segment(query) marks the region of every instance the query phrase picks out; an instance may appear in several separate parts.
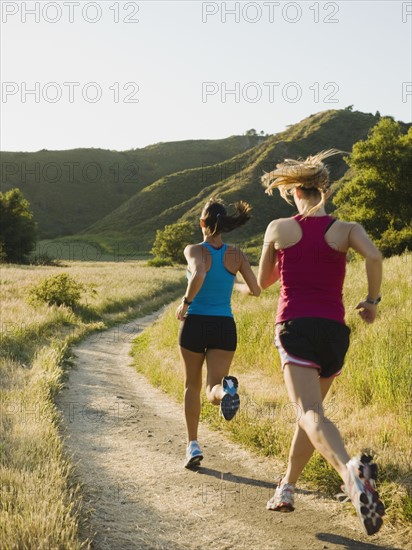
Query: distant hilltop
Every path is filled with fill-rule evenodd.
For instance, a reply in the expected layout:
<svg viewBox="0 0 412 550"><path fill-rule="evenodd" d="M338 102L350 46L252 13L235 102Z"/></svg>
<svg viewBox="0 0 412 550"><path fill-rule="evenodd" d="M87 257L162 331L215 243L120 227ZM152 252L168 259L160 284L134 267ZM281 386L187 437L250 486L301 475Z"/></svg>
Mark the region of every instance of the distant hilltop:
<svg viewBox="0 0 412 550"><path fill-rule="evenodd" d="M244 136L234 136L219 140L194 140L156 144L144 148L121 152L99 149L76 149L65 151L41 151L33 153L1 153L2 191L18 186L30 202L42 239L75 238L112 242L121 240L137 242L140 250L149 250L155 237L156 230L176 222L195 219L206 199L212 195L219 195L228 203L243 199L253 206L253 223L247 224L237 232L236 238L253 241L261 236L269 220L279 216L290 215L292 209L283 201L277 201L264 194L260 181L261 176L285 158L303 157L333 147L350 153L354 143L367 137L370 130L380 120L380 114L365 113L349 109L329 110L314 114L278 133L271 136L262 136L253 131ZM348 168L341 156L328 158L332 179L337 180L343 177Z"/></svg>

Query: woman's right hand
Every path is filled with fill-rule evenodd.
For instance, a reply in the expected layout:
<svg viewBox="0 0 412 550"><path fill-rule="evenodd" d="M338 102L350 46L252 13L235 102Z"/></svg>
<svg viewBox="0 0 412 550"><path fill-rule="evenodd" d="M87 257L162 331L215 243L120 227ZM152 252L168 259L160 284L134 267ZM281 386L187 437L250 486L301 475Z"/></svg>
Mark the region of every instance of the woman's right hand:
<svg viewBox="0 0 412 550"><path fill-rule="evenodd" d="M176 318L181 321L183 321L186 314L187 313L188 305L183 302L178 305L176 312Z"/></svg>

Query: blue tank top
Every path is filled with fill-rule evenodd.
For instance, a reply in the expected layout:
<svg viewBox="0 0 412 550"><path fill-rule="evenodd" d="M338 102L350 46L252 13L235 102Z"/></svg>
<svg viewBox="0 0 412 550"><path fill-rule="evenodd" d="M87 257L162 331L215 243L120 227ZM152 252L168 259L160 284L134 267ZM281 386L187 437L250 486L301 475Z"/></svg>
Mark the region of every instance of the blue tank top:
<svg viewBox="0 0 412 550"><path fill-rule="evenodd" d="M208 243L201 243L209 252L211 256L211 267L207 273L202 286L192 303L188 308L187 314L219 316L233 317L231 306L231 296L235 280L235 275L228 271L224 264L224 258L227 247L226 243L219 249L214 248ZM190 280L191 273L188 271L187 276Z"/></svg>

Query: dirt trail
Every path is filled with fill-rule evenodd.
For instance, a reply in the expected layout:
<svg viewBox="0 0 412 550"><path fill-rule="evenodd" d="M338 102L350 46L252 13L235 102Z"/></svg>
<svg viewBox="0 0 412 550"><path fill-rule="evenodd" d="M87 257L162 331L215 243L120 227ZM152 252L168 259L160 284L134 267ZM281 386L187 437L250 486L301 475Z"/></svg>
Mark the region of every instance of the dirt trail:
<svg viewBox="0 0 412 550"><path fill-rule="evenodd" d="M92 548L100 550L157 549L178 550L229 549L270 550L335 549L380 550L406 547L391 545L388 535L379 535L369 538L363 535L355 518L337 502L320 498L308 492L299 492L294 514L282 514L265 511L266 502L273 493L275 468L272 460L256 457L202 424L199 437L205 456L202 467L197 473L183 468L185 444L182 408L160 391L155 389L130 366L129 352L132 339L155 319L155 314L89 337L73 350L77 358L66 385L58 397L58 405L63 413L67 449L74 459L79 480L83 484L85 499L90 508L90 527L94 537Z"/></svg>

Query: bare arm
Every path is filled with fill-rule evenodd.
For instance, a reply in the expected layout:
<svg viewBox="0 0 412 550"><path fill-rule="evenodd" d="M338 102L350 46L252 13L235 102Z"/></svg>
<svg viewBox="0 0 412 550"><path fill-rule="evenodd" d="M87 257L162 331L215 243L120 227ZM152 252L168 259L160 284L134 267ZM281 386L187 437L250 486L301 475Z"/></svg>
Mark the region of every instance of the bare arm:
<svg viewBox="0 0 412 550"><path fill-rule="evenodd" d="M188 263L188 268L191 274L187 287L185 295L188 302L192 302L202 286L206 275L206 267L204 251L199 245L190 245L185 248L184 253ZM182 302L178 307L176 312L176 316L179 320L183 320L189 305Z"/></svg>
<svg viewBox="0 0 412 550"><path fill-rule="evenodd" d="M254 273L246 256L242 252L242 261L239 270L246 284L237 282L235 284L235 288L242 293L256 296L257 297L260 295L261 291Z"/></svg>
<svg viewBox="0 0 412 550"><path fill-rule="evenodd" d="M368 294L367 298L374 300L380 296L380 290L382 278L382 255L370 239L363 227L359 224L354 224L349 233L349 246L351 247L365 258L365 264L368 287ZM359 314L364 321L371 323L375 320L377 313L377 305L371 304L365 301L361 301L356 308L360 310Z"/></svg>
<svg viewBox="0 0 412 550"><path fill-rule="evenodd" d="M277 263L278 259L277 253L274 244L276 235L277 225L276 221L270 223L265 233L264 241L259 265L258 282L261 288L265 289L275 283L279 278L279 272Z"/></svg>

